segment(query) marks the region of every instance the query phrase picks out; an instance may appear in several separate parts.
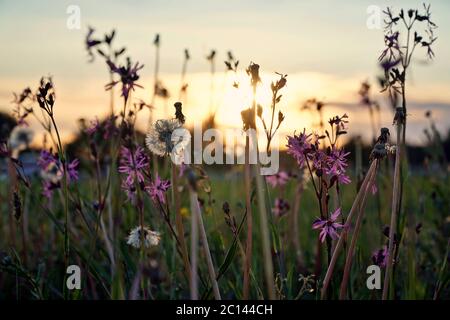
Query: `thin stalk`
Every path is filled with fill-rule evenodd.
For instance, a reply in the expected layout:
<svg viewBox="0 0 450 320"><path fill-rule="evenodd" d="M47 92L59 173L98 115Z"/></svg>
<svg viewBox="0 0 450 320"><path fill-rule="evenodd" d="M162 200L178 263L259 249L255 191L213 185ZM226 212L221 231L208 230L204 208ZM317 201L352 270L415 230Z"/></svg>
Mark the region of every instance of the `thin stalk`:
<svg viewBox="0 0 450 320"><path fill-rule="evenodd" d="M192 195L191 196L191 201L195 201L192 206L193 212L192 214L197 216L197 221L199 225L200 237L202 241L205 255L206 257L208 269L209 274L212 285L214 296L216 300L221 300L221 297L218 284L216 277L216 274L208 243L206 232L203 221L200 207L198 201L197 192L191 191Z"/></svg>
<svg viewBox="0 0 450 320"><path fill-rule="evenodd" d="M327 290L330 284L331 278L333 274L334 268L338 258L340 250L342 247L352 219L356 211L360 204L361 199L369 181L369 177L371 176L377 165L378 160L374 160L371 164L366 176L356 197L353 203L349 213L345 224L335 248L326 274L323 282L323 286L321 292L321 299L324 299L326 296Z"/></svg>
<svg viewBox="0 0 450 320"><path fill-rule="evenodd" d="M253 222L253 215L251 203L251 168L249 162L249 139L248 134L246 137L245 154L244 174L245 186L246 206L247 218L247 229L246 250L246 254L244 270L243 289L243 299L246 300L249 298L250 284L250 278L252 254L252 244Z"/></svg>
<svg viewBox="0 0 450 320"><path fill-rule="evenodd" d="M192 212L191 217L191 270L190 274L191 278L190 283L190 294L191 300L198 300L199 297L198 292L198 220L197 222L198 217L197 214L194 214L195 210L196 202L198 202L197 196L195 192L190 192L191 212Z"/></svg>
<svg viewBox="0 0 450 320"><path fill-rule="evenodd" d="M265 275L267 286L268 296L270 300L275 300L275 290L273 274L273 267L271 251L271 246L269 230L267 212L265 204L264 191L264 184L263 179L260 173L260 168L259 164L254 166L255 177L256 179L256 185L258 202L258 206L260 217L260 226L262 238L263 251L264 267Z"/></svg>
<svg viewBox="0 0 450 320"><path fill-rule="evenodd" d="M365 208L367 196L370 192L371 186L375 178L376 170L374 170L372 174L369 178L370 183L367 183L363 197L360 205L355 227L353 233L351 241L350 246L347 253L343 276L340 289L339 299L345 299L346 295L348 282L352 265L356 244L362 224Z"/></svg>
<svg viewBox="0 0 450 320"><path fill-rule="evenodd" d="M187 274L189 281L191 280L190 274L191 268L190 266L188 253L184 233L184 228L182 218L180 211L180 195L178 191L178 178L175 164L171 163L172 187L174 201L176 221L176 226L178 235L178 239L181 247L182 256L185 270Z"/></svg>

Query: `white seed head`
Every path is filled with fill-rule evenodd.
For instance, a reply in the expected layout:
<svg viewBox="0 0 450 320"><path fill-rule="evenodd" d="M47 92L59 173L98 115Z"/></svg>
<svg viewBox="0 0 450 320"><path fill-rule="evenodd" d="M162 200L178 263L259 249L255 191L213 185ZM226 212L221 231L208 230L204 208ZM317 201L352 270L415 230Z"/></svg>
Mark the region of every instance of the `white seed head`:
<svg viewBox="0 0 450 320"><path fill-rule="evenodd" d="M152 246L156 246L159 244L160 240L160 233L155 231L153 231L146 227L143 227L143 229L139 226L130 231L130 233L127 239L127 244L132 246L136 248L140 248L142 239L141 238L141 230L143 230L143 235L144 247L148 248Z"/></svg>

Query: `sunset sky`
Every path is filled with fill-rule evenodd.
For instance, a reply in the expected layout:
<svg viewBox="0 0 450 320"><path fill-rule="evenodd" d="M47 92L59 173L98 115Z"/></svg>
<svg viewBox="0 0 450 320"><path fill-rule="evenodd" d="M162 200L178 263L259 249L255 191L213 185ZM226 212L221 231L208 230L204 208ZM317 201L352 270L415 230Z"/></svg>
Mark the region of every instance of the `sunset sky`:
<svg viewBox="0 0 450 320"><path fill-rule="evenodd" d="M103 90L109 79L105 62L99 58L89 64L84 42L88 26L95 27L99 36L115 28L117 32L115 42L117 46L127 46L127 55L145 65L139 83L145 88L136 90L132 97L149 100L151 96L153 64L155 54L152 42L156 33L161 33L161 79L171 92L170 107L177 99L184 48L188 48L192 57L188 65L189 93L185 111L189 124L206 116L210 100L210 85L209 64L205 58L212 48L217 51L214 101L218 109L217 121L224 126L240 127L240 110L248 106L248 92L245 88L245 78L241 74L243 87L238 93L231 85L234 79L231 74L224 75L226 52L230 49L240 61L242 71L252 60L262 66L263 82L259 96L263 106L269 97L270 81L278 78L274 72L288 74L288 84L283 93L281 108L287 117L282 133L299 130L315 121L309 113L298 111L302 102L314 96L331 104L325 112L327 117L345 112L350 115L350 134L370 136L368 113L358 105L357 92L361 81L368 80L374 84L374 93L380 90L374 82L378 73L377 59L384 46L382 29L368 29L366 25L368 5L377 5L384 9L388 4L394 8L421 8L423 1L297 1L293 0L261 1L252 0L246 1L175 1L169 0L131 1L26 1L0 0L0 111L11 112L12 92L18 92L27 86L36 87L41 75L52 75L57 89L56 116L66 136L76 131L78 118L90 119L107 114L109 94ZM425 64L425 50L419 48L410 75L408 86L410 132L409 141L416 143L424 142L423 128L428 124L424 121L424 110L432 109L441 132L446 132L450 126L450 1L431 1L432 17L439 27L436 31L438 39L434 47L436 57L431 63ZM66 10L69 5L79 5L81 12L81 30L71 30L66 27L67 15ZM379 96L383 112L382 125L392 127L392 114ZM164 116L163 105L159 101L157 115Z"/></svg>

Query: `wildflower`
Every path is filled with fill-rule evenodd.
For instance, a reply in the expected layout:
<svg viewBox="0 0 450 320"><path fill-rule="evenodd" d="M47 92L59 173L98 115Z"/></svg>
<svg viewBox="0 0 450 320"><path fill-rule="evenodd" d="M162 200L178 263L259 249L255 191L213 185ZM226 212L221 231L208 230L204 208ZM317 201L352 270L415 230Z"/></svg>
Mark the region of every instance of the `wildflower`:
<svg viewBox="0 0 450 320"><path fill-rule="evenodd" d="M15 126L10 135L9 140L10 149L14 152L18 152L27 149L30 143L32 142L34 134L32 130L26 127L20 126Z"/></svg>
<svg viewBox="0 0 450 320"><path fill-rule="evenodd" d="M290 177L289 176L285 171L281 171L277 173L278 174L268 176L266 177L266 181L274 188L278 186L282 186L286 184L288 181Z"/></svg>
<svg viewBox="0 0 450 320"><path fill-rule="evenodd" d="M326 174L337 177L338 182L343 184L347 184L351 182L350 178L345 174L347 165L348 166L346 157L351 153L349 152L346 153L343 149L338 150L334 148L331 152L330 156L327 157L327 160L329 167L325 170Z"/></svg>
<svg viewBox="0 0 450 320"><path fill-rule="evenodd" d="M97 117L95 119L90 121L90 126L85 129L87 130L85 130L88 135L91 136L93 135L100 130L100 123Z"/></svg>
<svg viewBox="0 0 450 320"><path fill-rule="evenodd" d="M107 63L110 68L111 72L118 74L120 77L120 81L122 84L122 96L127 100L129 96L130 91L135 89L135 87L143 87L135 83L139 78L138 71L142 69L144 65L140 65L137 61L133 66L130 59L128 57L126 65L122 66L116 66L112 61L108 60ZM109 90L120 82L118 81L113 81L105 86L106 90Z"/></svg>
<svg viewBox="0 0 450 320"><path fill-rule="evenodd" d="M372 256L372 260L374 264L379 266L379 267L383 268L386 266L388 258L388 249L386 245L380 249L375 251Z"/></svg>
<svg viewBox="0 0 450 320"><path fill-rule="evenodd" d="M124 180L121 185L122 188L125 192L127 196L127 200L134 204L136 200L136 188L134 184L129 184Z"/></svg>
<svg viewBox="0 0 450 320"><path fill-rule="evenodd" d="M77 181L79 177L78 172L79 161L78 159L74 159L73 161L68 164L67 169L68 177L69 181Z"/></svg>
<svg viewBox="0 0 450 320"><path fill-rule="evenodd" d="M138 182L144 182L144 177L143 172L148 165L149 164L147 156L144 151L145 150L141 147L139 145L134 153L129 149L125 147L122 147L121 152L120 164L117 170L121 173L127 174L126 183L130 185L134 184L136 178Z"/></svg>
<svg viewBox="0 0 450 320"><path fill-rule="evenodd" d="M306 135L305 130L298 135L288 136L288 142L287 146L288 150L287 153L292 155L297 162L300 168L303 167L307 159L308 155L311 150L311 134Z"/></svg>
<svg viewBox="0 0 450 320"><path fill-rule="evenodd" d="M290 207L289 203L283 199L279 198L276 198L275 201L274 208L272 208L272 212L276 217L280 217L284 215L289 211Z"/></svg>
<svg viewBox="0 0 450 320"><path fill-rule="evenodd" d="M370 187L370 192L373 194L371 195L375 195L378 191L378 188L375 180Z"/></svg>
<svg viewBox="0 0 450 320"><path fill-rule="evenodd" d="M152 246L157 246L159 243L161 238L159 232L153 231L146 227L141 228L141 226L138 226L130 231L130 233L127 239L127 244L132 246L136 248L140 248L142 240L145 248L148 248ZM141 232L143 232L142 237L143 235L143 239L141 239Z"/></svg>
<svg viewBox="0 0 450 320"><path fill-rule="evenodd" d="M336 222L337 219L341 213L341 208L337 208L331 215L328 219L316 219L312 226L313 229L321 229L319 237L322 244L325 240L328 235L331 239L335 240L340 237L339 236L337 232L337 229L345 227L341 224Z"/></svg>
<svg viewBox="0 0 450 320"><path fill-rule="evenodd" d="M185 207L182 207L180 210L180 215L185 218L189 217L190 213L189 214L189 209Z"/></svg>
<svg viewBox="0 0 450 320"><path fill-rule="evenodd" d="M176 130L182 128L181 122L177 119L171 119L169 120L157 120L147 134L145 141L147 146L151 152L159 156L164 156L168 154L178 154L190 143L190 135L188 131L184 129L182 130Z"/></svg>
<svg viewBox="0 0 450 320"><path fill-rule="evenodd" d="M51 182L53 181L48 181L44 180L43 182L43 186L42 195L44 195L47 199L51 199L53 192L53 190L60 188L60 186L59 182L55 183Z"/></svg>
<svg viewBox="0 0 450 320"><path fill-rule="evenodd" d="M57 161L56 157L50 152L46 150L41 150L39 159L37 161L38 166L43 170L44 170L52 163Z"/></svg>
<svg viewBox="0 0 450 320"><path fill-rule="evenodd" d="M88 32L86 36L85 41L86 48L88 52L90 59L89 61L91 62L94 60L94 56L92 52L92 49L98 45L101 44L101 41L96 39L93 39L92 37L95 31L95 29L91 27L89 27L88 30Z"/></svg>
<svg viewBox="0 0 450 320"><path fill-rule="evenodd" d="M41 175L44 180L50 182L54 184L57 184L63 177L63 171L57 162L51 162L45 169L41 170Z"/></svg>
<svg viewBox="0 0 450 320"><path fill-rule="evenodd" d="M165 196L164 198L165 193L170 187L170 181L166 180L161 180L158 174L157 173L154 182L151 182L150 185L145 188L148 193L152 199L155 203L158 199L160 203L165 203Z"/></svg>

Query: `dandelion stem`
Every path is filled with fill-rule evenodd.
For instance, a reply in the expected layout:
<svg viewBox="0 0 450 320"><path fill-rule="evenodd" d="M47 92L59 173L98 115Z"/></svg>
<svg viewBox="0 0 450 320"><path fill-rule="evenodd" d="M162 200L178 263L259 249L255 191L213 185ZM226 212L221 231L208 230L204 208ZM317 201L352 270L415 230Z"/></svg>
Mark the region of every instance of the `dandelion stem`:
<svg viewBox="0 0 450 320"><path fill-rule="evenodd" d="M178 236L179 244L180 242L182 256L185 270L187 274L189 281L191 280L190 272L191 270L188 253L187 251L187 247L184 234L184 228L181 214L180 209L180 195L178 191L178 179L175 164L171 163L172 187L174 199L176 225Z"/></svg>

